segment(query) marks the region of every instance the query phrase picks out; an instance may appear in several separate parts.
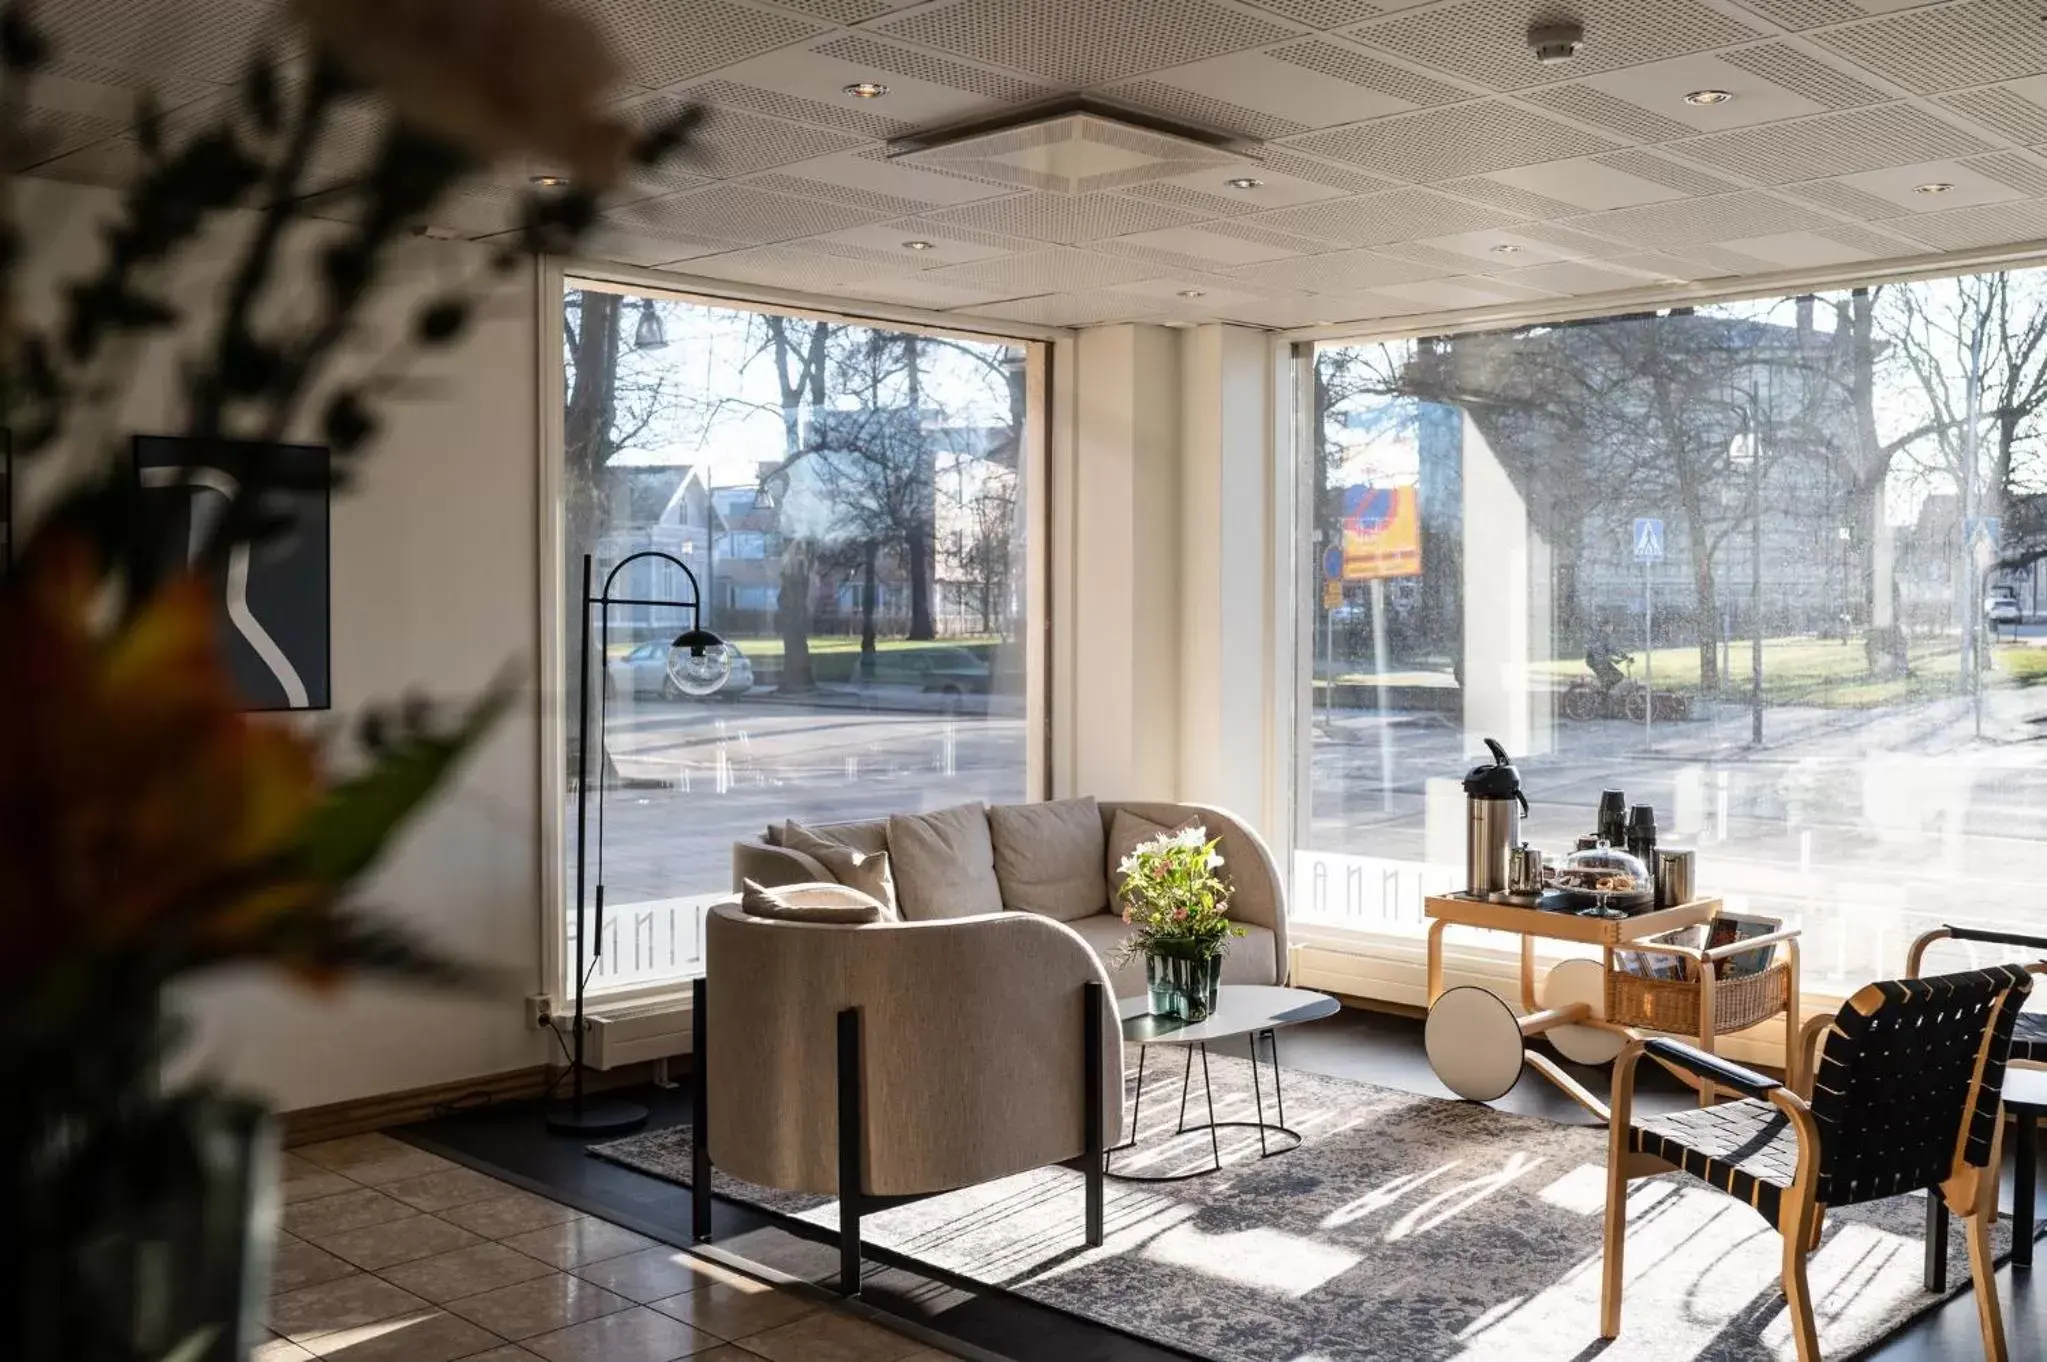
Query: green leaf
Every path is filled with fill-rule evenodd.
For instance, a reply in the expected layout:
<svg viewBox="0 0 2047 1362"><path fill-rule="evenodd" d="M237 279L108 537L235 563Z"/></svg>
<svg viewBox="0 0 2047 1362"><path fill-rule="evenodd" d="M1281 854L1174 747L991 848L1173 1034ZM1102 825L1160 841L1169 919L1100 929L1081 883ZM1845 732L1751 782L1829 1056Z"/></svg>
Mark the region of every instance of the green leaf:
<svg viewBox="0 0 2047 1362"><path fill-rule="evenodd" d="M348 885L370 868L407 822L436 794L462 759L474 748L511 704L515 689L509 676L498 680L470 705L451 729L436 732L430 722L417 717L400 732L385 734L381 749L362 773L333 787L324 802L307 820L303 844L309 870L319 881L339 887Z"/></svg>

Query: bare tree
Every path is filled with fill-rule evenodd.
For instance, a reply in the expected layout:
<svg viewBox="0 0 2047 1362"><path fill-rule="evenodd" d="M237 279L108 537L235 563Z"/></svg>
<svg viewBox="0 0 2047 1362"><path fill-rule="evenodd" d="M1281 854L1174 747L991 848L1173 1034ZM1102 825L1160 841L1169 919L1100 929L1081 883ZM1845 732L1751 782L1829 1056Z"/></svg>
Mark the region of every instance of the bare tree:
<svg viewBox="0 0 2047 1362"><path fill-rule="evenodd" d="M806 404L814 413L824 407L826 396L826 357L833 324L773 314L761 314L778 386L786 456L782 469L782 494L778 503L783 523L781 574L776 613L784 651L780 691L797 694L815 689L809 646L812 589L815 577L819 527L809 522L808 511L792 493L790 480L805 449L803 410Z"/></svg>

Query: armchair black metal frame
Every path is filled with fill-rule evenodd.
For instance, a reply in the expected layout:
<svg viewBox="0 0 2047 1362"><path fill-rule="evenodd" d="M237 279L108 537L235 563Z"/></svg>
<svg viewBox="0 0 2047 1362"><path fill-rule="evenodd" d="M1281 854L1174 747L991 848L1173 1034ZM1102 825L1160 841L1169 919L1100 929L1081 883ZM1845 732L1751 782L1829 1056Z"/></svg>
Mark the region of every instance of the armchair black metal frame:
<svg viewBox="0 0 2047 1362"><path fill-rule="evenodd" d="M839 1293L856 1297L860 1291L862 1252L861 1229L865 1215L928 1199L958 1188L901 1196L875 1196L863 1190L865 1105L862 1077L862 1033L860 1008L850 1006L837 1013L836 1042L837 1168L840 1262ZM1090 1248L1104 1243L1105 1150L1102 1053L1106 991L1102 983L1091 980L1082 985L1082 1070L1083 1154L1062 1164L1084 1175L1085 1241ZM708 1069L707 980L699 976L692 985L693 1123L691 1198L693 1243L712 1240L712 1161L708 1133L709 1084Z"/></svg>
<svg viewBox="0 0 2047 1362"><path fill-rule="evenodd" d="M1928 1190L1964 1219L1981 1329L1989 1362L2008 1359L1991 1257L1989 1227L1996 1217L2000 1140L1999 1097L2016 1014L2032 985L2032 974L2013 965L1958 974L1871 984L1853 995L1834 1017L1815 1018L1802 1033L1799 1060L1824 1040L1804 1091L1676 1041L1633 1040L1615 1063L1612 1094L1601 1335L1613 1339L1620 1331L1628 1182L1680 1170L1744 1200L1776 1228L1783 1239L1783 1287L1799 1362L1818 1362L1820 1353L1805 1260L1819 1243L1827 1209ZM1644 1053L1679 1074L1743 1094L1746 1099L1635 1123L1632 1114L1636 1068Z"/></svg>
<svg viewBox="0 0 2047 1362"><path fill-rule="evenodd" d="M2029 1107L2016 1109L2013 1265L2031 1267L2038 1147L2038 1111ZM1920 976L1926 954L1932 946L1943 940L2000 946L2039 953L2040 959L2027 967L2035 974L2047 973L2047 937L1949 925L1931 930L1915 940L1908 953L1907 976ZM1929 1292L1945 1292L1947 1276L1948 1209L1941 1197L1929 1196L1927 1209L1924 1284ZM2047 1065L2047 1013L2021 1012L2015 1022L2010 1063L2022 1065Z"/></svg>

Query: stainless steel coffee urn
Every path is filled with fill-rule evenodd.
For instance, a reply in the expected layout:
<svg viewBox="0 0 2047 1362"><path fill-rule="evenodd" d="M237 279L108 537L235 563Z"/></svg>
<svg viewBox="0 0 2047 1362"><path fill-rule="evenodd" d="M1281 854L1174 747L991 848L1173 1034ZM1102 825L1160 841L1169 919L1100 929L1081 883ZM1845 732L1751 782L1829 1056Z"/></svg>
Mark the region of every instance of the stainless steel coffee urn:
<svg viewBox="0 0 2047 1362"><path fill-rule="evenodd" d="M1520 819L1527 809L1519 774L1498 742L1490 738L1484 739L1494 762L1473 768L1462 780L1467 798L1467 891L1473 895L1488 895L1509 890L1509 852L1520 840Z"/></svg>

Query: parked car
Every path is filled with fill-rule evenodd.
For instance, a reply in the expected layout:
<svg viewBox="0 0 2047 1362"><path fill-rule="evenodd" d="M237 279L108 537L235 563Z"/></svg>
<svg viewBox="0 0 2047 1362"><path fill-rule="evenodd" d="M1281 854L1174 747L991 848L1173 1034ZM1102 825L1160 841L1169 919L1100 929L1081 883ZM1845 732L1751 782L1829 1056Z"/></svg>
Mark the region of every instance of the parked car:
<svg viewBox="0 0 2047 1362"><path fill-rule="evenodd" d="M885 685L911 685L926 693L951 695L988 694L992 673L988 663L965 648L939 646L881 650L875 658L874 682Z"/></svg>
<svg viewBox="0 0 2047 1362"><path fill-rule="evenodd" d="M1992 626L2017 625L2023 622L2023 615L2015 592L2010 588L1994 588L1984 603L1985 617Z"/></svg>
<svg viewBox="0 0 2047 1362"><path fill-rule="evenodd" d="M669 672L671 640L656 639L637 646L609 663L610 695L657 696L667 699L698 698L685 696ZM726 643L733 656L732 669L721 686L705 699L736 699L754 686L753 667L735 644Z"/></svg>

